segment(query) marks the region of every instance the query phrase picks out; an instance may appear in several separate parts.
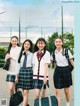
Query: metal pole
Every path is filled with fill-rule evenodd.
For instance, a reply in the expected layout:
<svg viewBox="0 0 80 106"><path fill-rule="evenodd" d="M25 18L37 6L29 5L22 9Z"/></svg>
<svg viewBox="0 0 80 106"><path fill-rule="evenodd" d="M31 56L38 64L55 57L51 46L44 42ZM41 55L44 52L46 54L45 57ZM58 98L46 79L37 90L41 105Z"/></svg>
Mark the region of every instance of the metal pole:
<svg viewBox="0 0 80 106"><path fill-rule="evenodd" d="M2 12L0 12L0 14L2 14L6 12L4 11Z"/></svg>
<svg viewBox="0 0 80 106"><path fill-rule="evenodd" d="M10 39L12 35L12 27L10 27Z"/></svg>
<svg viewBox="0 0 80 106"><path fill-rule="evenodd" d="M27 38L27 26L26 28L26 40Z"/></svg>
<svg viewBox="0 0 80 106"><path fill-rule="evenodd" d="M63 6L61 6L61 27L62 31L61 29L62 33L62 40L63 38Z"/></svg>
<svg viewBox="0 0 80 106"><path fill-rule="evenodd" d="M20 20L20 16L19 18L19 45L21 42L21 29Z"/></svg>
<svg viewBox="0 0 80 106"><path fill-rule="evenodd" d="M42 36L42 26L41 28L41 38Z"/></svg>

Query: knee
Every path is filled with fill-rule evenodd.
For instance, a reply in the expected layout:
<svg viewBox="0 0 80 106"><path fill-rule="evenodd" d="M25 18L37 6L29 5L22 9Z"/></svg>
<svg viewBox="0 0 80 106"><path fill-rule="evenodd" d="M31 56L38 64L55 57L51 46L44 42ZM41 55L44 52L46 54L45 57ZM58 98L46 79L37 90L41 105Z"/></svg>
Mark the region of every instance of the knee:
<svg viewBox="0 0 80 106"><path fill-rule="evenodd" d="M29 92L30 91L24 91L23 94L25 96L27 96Z"/></svg>
<svg viewBox="0 0 80 106"><path fill-rule="evenodd" d="M13 91L15 90L13 89L15 88L11 87L9 88L10 92Z"/></svg>
<svg viewBox="0 0 80 106"><path fill-rule="evenodd" d="M35 95L35 99L39 98L39 96L41 95L37 94Z"/></svg>

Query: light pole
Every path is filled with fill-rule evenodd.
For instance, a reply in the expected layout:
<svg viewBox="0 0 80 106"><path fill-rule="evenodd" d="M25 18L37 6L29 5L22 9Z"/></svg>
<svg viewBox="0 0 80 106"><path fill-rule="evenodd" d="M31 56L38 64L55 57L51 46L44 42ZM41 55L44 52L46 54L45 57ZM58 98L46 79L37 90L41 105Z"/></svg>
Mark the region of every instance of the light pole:
<svg viewBox="0 0 80 106"><path fill-rule="evenodd" d="M0 14L2 14L6 12L4 11L2 12L0 12Z"/></svg>
<svg viewBox="0 0 80 106"><path fill-rule="evenodd" d="M20 8L19 6L19 10L18 13L19 11L18 16L19 14L18 20L18 24L19 30L18 28L19 34L18 32L19 36L18 34L19 38L19 46L21 43L21 13L20 15L21 11L20 13Z"/></svg>
<svg viewBox="0 0 80 106"><path fill-rule="evenodd" d="M42 36L42 26L41 28L41 38Z"/></svg>
<svg viewBox="0 0 80 106"><path fill-rule="evenodd" d="M62 31L61 29L62 33L62 39L64 39L63 36L63 6L61 6L61 27Z"/></svg>

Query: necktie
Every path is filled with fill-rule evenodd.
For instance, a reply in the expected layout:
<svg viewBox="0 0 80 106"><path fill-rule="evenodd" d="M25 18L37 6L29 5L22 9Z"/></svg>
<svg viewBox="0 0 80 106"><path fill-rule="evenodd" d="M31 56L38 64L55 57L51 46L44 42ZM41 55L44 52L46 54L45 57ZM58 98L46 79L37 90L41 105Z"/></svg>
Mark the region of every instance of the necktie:
<svg viewBox="0 0 80 106"><path fill-rule="evenodd" d="M24 55L24 59L23 64L23 68L26 68L27 56L25 52Z"/></svg>

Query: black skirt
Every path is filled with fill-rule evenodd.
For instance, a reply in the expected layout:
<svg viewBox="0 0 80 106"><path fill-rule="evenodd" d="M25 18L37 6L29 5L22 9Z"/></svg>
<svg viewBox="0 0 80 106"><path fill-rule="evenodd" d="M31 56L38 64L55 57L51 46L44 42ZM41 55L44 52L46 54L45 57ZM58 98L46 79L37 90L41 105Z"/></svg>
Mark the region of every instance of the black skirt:
<svg viewBox="0 0 80 106"><path fill-rule="evenodd" d="M58 67L58 65L55 69L54 76L53 74L54 85L56 89L60 89L70 87L72 84L72 75L69 67L68 66L66 67Z"/></svg>
<svg viewBox="0 0 80 106"><path fill-rule="evenodd" d="M25 68L21 68L19 72L18 78L18 82L17 87L20 88L27 90L33 89L33 72L32 67L26 67L28 68L23 69Z"/></svg>

